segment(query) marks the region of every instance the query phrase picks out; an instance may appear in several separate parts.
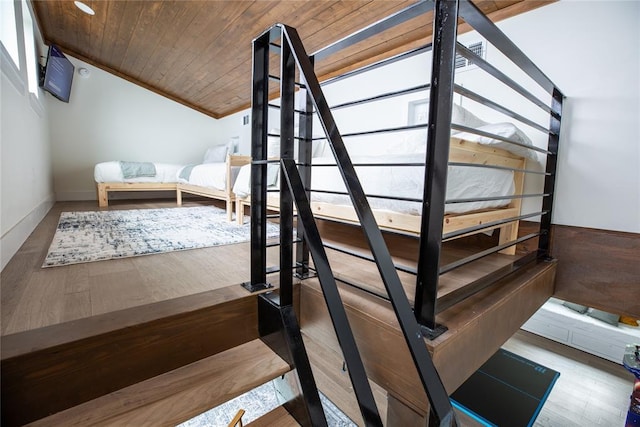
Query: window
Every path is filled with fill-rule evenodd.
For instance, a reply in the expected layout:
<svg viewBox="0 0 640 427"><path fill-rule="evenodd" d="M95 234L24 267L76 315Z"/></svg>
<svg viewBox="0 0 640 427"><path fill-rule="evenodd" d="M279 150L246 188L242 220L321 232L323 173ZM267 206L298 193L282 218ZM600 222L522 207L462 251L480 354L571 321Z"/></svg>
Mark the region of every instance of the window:
<svg viewBox="0 0 640 427"><path fill-rule="evenodd" d="M28 86L29 92L34 94L36 98L39 96L39 72L37 59L38 57L38 53L35 41L34 34L35 30L30 10L25 0L22 0L23 29L25 48L27 75Z"/></svg>
<svg viewBox="0 0 640 427"><path fill-rule="evenodd" d="M17 33L15 14L15 6L13 0L1 0L0 3L1 24L0 31L1 41L4 48L14 63L15 67L19 69L19 57Z"/></svg>

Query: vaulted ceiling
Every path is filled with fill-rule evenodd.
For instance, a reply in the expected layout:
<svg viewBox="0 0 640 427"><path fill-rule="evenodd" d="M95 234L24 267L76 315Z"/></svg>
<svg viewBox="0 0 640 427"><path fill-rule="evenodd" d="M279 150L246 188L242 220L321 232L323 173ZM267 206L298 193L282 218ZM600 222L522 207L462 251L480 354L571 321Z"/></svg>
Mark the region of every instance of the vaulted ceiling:
<svg viewBox="0 0 640 427"><path fill-rule="evenodd" d="M46 43L57 45L66 53L217 119L250 106L251 70L251 42L258 35L278 21L297 28L308 52L313 52L387 16L418 2L418 0L360 0L330 1L326 0L286 1L243 0L239 1L204 0L84 0L96 13L92 16L82 13L71 0L39 0L32 3ZM431 14L414 19L354 46L347 51L325 58L315 65L321 79L428 43L432 31ZM527 11L551 2L547 0L474 0L475 4L495 21Z"/></svg>

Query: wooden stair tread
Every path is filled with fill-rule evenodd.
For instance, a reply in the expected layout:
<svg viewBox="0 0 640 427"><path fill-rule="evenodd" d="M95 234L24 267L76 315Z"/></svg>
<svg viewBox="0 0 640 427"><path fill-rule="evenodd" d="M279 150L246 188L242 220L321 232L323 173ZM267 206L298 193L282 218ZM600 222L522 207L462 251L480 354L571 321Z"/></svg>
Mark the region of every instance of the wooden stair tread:
<svg viewBox="0 0 640 427"><path fill-rule="evenodd" d="M100 425L173 426L206 411L290 371L290 366L260 340L256 339L231 349L98 398L37 421L31 425Z"/></svg>
<svg viewBox="0 0 640 427"><path fill-rule="evenodd" d="M284 427L299 427L300 425L283 406L280 406L265 414L259 418L247 424L247 427L269 427L273 426Z"/></svg>

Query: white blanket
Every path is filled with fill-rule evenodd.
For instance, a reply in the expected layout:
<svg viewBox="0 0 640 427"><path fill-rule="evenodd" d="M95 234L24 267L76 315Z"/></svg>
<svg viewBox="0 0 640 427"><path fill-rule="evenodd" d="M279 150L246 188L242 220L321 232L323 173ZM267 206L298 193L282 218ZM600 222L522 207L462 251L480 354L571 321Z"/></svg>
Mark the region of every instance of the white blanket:
<svg viewBox="0 0 640 427"><path fill-rule="evenodd" d="M499 196L510 196L514 194L513 172L495 169L472 167L453 166L448 168L448 177L446 199L477 198ZM366 194L407 198L421 200L423 196L424 166L362 166L355 169ZM333 165L313 167L311 189L318 190L345 192L345 185L332 157L314 158L313 165ZM368 197L369 202L372 208L417 215L421 214L421 202ZM352 159L352 163L424 163L424 154L402 154L379 156L359 156ZM502 200L447 204L445 213L460 213L508 205L510 198ZM242 199L250 194L250 168L246 165L241 171L233 188L234 193ZM316 192L312 192L311 201L325 202L335 204L350 204L348 196ZM271 187L277 188L277 174L272 174L276 177L268 182Z"/></svg>
<svg viewBox="0 0 640 427"><path fill-rule="evenodd" d="M225 190L227 182L227 165L224 161L220 163L206 163L193 166L188 179L178 178L178 182L184 183L221 190ZM241 167L232 167L231 174L232 183L234 182ZM178 176L180 175L178 171Z"/></svg>
<svg viewBox="0 0 640 427"><path fill-rule="evenodd" d="M156 170L156 175L152 177L141 177L125 179L119 161L110 161L96 164L94 168L94 178L97 183L115 182L146 183L173 183L177 182L177 174L182 167L182 165L159 163L154 163Z"/></svg>

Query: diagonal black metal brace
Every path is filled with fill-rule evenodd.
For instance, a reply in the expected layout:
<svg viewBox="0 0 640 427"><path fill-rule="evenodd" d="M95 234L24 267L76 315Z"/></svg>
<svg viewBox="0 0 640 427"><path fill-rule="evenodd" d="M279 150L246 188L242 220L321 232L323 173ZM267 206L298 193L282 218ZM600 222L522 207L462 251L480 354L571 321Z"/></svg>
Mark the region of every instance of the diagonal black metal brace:
<svg viewBox="0 0 640 427"><path fill-rule="evenodd" d="M430 421L442 426L456 424L455 416L447 393L430 356L422 333L403 288L385 241L376 221L329 107L297 31L293 28L281 24L283 39L291 45L291 49L310 94L322 126L327 137L365 235L367 239L393 307L425 391L431 404L431 414ZM282 165L292 167L291 163L287 162Z"/></svg>
<svg viewBox="0 0 640 427"><path fill-rule="evenodd" d="M317 388L294 309L292 305L281 305L279 296L271 291L258 296L258 306L260 318L259 327L259 333L262 341L287 362L294 367L301 393L298 398L288 402L284 405L290 413L301 425L310 425L316 427L326 427L327 423Z"/></svg>
<svg viewBox="0 0 640 427"><path fill-rule="evenodd" d="M294 199L298 213L298 219L302 224L309 248L332 322L347 365L348 371L363 418L367 426L382 426L382 423L353 334L325 251L321 239L302 181L294 160L290 159L281 159L282 168L290 191Z"/></svg>

